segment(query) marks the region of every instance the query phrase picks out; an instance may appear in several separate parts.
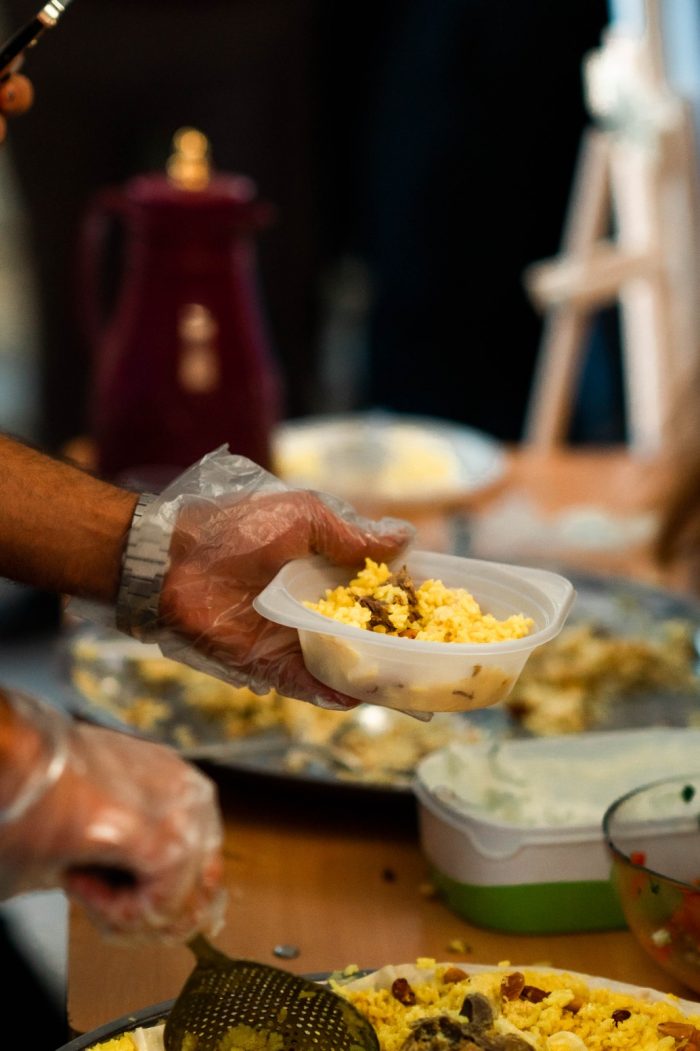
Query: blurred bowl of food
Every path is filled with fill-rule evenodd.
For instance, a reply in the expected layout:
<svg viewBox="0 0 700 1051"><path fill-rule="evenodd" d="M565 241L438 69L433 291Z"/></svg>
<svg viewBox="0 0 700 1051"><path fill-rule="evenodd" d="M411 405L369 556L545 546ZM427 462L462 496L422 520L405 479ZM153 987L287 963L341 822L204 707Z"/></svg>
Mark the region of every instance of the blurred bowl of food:
<svg viewBox="0 0 700 1051"><path fill-rule="evenodd" d="M80 714L121 729L125 727L173 746L192 758L212 758L229 754L242 742L249 750L256 741L269 748L272 734L280 732L283 698L274 691L259 696L246 687L237 687L163 656L157 645L147 644L108 629L85 625L65 633L62 660L64 674L75 691L70 706Z"/></svg>
<svg viewBox="0 0 700 1051"><path fill-rule="evenodd" d="M169 744L191 760L203 760L250 774L359 790L399 793L409 796L416 765L424 755L449 743L479 740L492 732L492 721L459 713L438 713L429 721L417 720L401 712L362 703L352 710L332 711L272 692L264 695L253 694L248 688L232 686L162 655L157 646L145 644L106 628L83 625L65 629L61 650L61 674L67 706L82 718Z"/></svg>
<svg viewBox="0 0 700 1051"><path fill-rule="evenodd" d="M254 601L255 609L270 620L297 629L306 667L318 680L360 701L410 712L464 711L492 706L508 695L533 650L559 634L574 599L574 587L565 577L549 571L489 562L440 553L414 550L391 566L368 561L349 582L348 571L317 556L288 562Z"/></svg>
<svg viewBox="0 0 700 1051"><path fill-rule="evenodd" d="M700 773L688 773L656 780L637 787L616 799L605 812L603 819L603 834L612 862L612 879L628 925L643 949L666 971L695 991L700 993Z"/></svg>
<svg viewBox="0 0 700 1051"><path fill-rule="evenodd" d="M497 484L506 474L506 457L503 445L490 435L449 421L434 418L377 412L306 417L284 422L274 432L272 442L273 470L291 485L329 492L363 508L370 507L392 511L429 508L460 502Z"/></svg>

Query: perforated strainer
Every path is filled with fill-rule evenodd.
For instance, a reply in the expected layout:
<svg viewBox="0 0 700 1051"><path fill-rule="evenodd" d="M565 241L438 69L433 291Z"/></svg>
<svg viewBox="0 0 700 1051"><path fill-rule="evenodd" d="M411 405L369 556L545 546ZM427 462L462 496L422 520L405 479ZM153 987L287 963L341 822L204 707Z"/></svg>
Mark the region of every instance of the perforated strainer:
<svg viewBox="0 0 700 1051"><path fill-rule="evenodd" d="M232 959L215 948L200 934L187 943L197 958L197 963L172 1007L165 1025L164 1044L166 1051L312 1051L379 1051L378 1039L372 1026L353 1005L326 987L275 967L252 961Z"/></svg>

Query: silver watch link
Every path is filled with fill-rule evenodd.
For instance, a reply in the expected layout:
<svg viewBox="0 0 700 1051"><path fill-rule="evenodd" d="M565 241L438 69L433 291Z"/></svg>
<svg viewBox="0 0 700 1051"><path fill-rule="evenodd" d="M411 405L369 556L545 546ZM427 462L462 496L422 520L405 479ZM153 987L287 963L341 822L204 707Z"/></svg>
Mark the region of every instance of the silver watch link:
<svg viewBox="0 0 700 1051"><path fill-rule="evenodd" d="M118 630L145 641L157 622L162 584L168 568L171 532L147 515L148 509L157 498L157 494L145 493L140 496L135 508L124 554L116 607L116 626Z"/></svg>

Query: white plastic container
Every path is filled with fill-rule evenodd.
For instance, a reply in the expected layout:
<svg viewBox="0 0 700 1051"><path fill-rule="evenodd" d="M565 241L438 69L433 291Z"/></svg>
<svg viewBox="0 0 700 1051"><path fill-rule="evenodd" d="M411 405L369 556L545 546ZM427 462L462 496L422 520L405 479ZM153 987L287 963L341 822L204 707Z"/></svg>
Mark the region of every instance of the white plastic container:
<svg viewBox="0 0 700 1051"><path fill-rule="evenodd" d="M477 925L517 933L552 933L625 927L624 916L610 877L611 863L602 828L602 818L609 804L632 787L665 774L696 767L700 748L700 729L656 727L545 738L503 741L497 748L500 754L490 770L487 745L453 745L435 752L420 762L413 787L419 803L420 842L436 886L452 910Z"/></svg>
<svg viewBox="0 0 700 1051"><path fill-rule="evenodd" d="M438 553L412 550L393 563L396 570L405 565L417 587L427 579L441 580L448 588L467 588L483 610L501 620L519 612L533 619L534 627L525 638L482 644L430 642L385 635L341 623L304 606L304 601L317 602L327 590L347 583L353 572L344 567L335 567L319 556L287 563L253 603L258 612L270 620L297 629L306 667L321 682L358 700L406 711L424 712L469 710L486 707L503 699L509 693L532 651L559 634L575 597L573 585L564 577L549 571L464 558Z"/></svg>

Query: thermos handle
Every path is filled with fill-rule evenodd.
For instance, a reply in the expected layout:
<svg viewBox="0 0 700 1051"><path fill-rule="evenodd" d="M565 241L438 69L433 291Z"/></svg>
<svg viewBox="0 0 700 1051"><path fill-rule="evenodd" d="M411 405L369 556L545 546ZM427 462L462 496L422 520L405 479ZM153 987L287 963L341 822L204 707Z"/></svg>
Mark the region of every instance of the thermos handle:
<svg viewBox="0 0 700 1051"><path fill-rule="evenodd" d="M105 244L108 232L116 220L124 220L128 210L127 198L119 188L108 187L95 194L88 206L81 226L78 249L78 314L88 346L93 350L99 345L107 319L102 304L103 292L101 286L101 277Z"/></svg>

